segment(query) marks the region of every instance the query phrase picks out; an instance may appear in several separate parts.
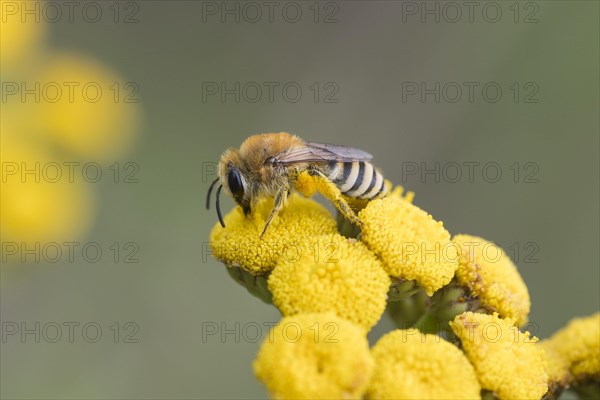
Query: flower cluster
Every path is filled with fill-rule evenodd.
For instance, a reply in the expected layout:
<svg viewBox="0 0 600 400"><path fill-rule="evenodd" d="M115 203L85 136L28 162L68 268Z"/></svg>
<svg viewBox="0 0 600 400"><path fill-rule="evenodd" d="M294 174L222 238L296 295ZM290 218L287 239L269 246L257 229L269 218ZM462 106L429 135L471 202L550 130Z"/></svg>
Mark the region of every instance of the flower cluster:
<svg viewBox="0 0 600 400"><path fill-rule="evenodd" d="M95 180L100 168L111 166L129 149L139 128L139 110L137 104L125 102L122 98L116 98L118 89L124 89L123 78L96 60L78 53L53 50L44 44L48 28L46 23L30 18L25 22L19 16L5 16L0 21L2 34L0 38L2 53L0 60L3 84L2 117L0 128L3 169L1 200L1 232L3 240L27 244L50 241L57 242L76 239L89 230L94 219L95 209L94 192L82 170L84 165L91 165L90 176Z"/></svg>
<svg viewBox="0 0 600 400"><path fill-rule="evenodd" d="M262 345L254 365L255 374L265 385L274 398L472 399L484 397L538 399L558 393L556 389L598 378L598 318L573 323L555 338L541 344L522 328L528 319L530 300L527 288L513 263L499 247L481 237L466 235L451 236L442 223L412 203L413 195L398 188L385 198L371 201L359 208L360 230L348 229L348 224L338 218L338 222L318 203L293 193L261 241L259 236L273 204L271 200L263 200L251 216L246 217L238 207L225 217L226 229L216 224L211 233L212 252L250 292L275 305L284 316ZM366 335L387 309L399 328L385 335L369 350ZM587 339L576 344L565 344L574 334ZM296 334L289 338L290 325ZM483 251L492 246L497 252ZM310 182L301 181L303 186L310 187Z"/></svg>

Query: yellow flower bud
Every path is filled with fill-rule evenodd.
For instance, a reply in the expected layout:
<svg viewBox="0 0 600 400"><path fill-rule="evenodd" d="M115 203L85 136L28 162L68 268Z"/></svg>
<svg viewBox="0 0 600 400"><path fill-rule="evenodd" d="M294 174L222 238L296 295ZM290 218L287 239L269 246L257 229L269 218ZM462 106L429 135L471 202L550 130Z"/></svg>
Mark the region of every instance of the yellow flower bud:
<svg viewBox="0 0 600 400"><path fill-rule="evenodd" d="M364 330L332 313L322 314L301 314L284 318L271 331L268 338L263 342L253 366L256 377L264 383L273 398L314 399L342 399L360 398L365 391L373 370L373 364Z"/></svg>
<svg viewBox="0 0 600 400"><path fill-rule="evenodd" d="M52 172L63 168L62 161L53 159L48 152L27 141L16 138L12 133L3 130L0 149L3 166L12 172L4 176L5 181L1 183L0 198L0 230L3 241L12 241L29 245L37 243L70 241L81 237L90 228L94 214L94 203L91 190L86 183L77 180L69 181L68 177ZM55 169L47 168L53 164L58 165ZM23 176L23 170L31 171ZM44 170L51 171L45 176Z"/></svg>
<svg viewBox="0 0 600 400"><path fill-rule="evenodd" d="M460 340L465 353L475 368L481 387L494 392L501 399L540 399L548 390L548 377L546 371L546 362L543 351L536 343L539 339L530 336L530 332L520 332L511 319L500 319L497 313L490 315L467 312L456 317L449 325Z"/></svg>
<svg viewBox="0 0 600 400"><path fill-rule="evenodd" d="M392 331L381 338L371 351L375 361L375 370L367 394L367 398L380 399L480 399L480 387L473 367L463 353L455 346L435 335L422 333L415 329Z"/></svg>
<svg viewBox="0 0 600 400"><path fill-rule="evenodd" d="M290 197L285 207L277 214L262 239L260 237L265 221L272 209L273 205L273 199L265 199L259 203L251 215L245 216L241 208L236 206L224 219L225 229L218 223L214 226L210 235L210 242L212 253L225 264L238 266L256 275L265 274L271 271L280 259L294 257L298 247L311 238L325 234L332 234L337 232L335 220L325 208L313 200L304 198L294 192Z"/></svg>
<svg viewBox="0 0 600 400"><path fill-rule="evenodd" d="M36 20L35 16L29 15L23 22L23 9L32 9L40 6L39 2L34 0L21 1L17 1L0 0L0 8L2 11L2 18L0 18L0 47L2 50L2 57L0 57L0 65L4 74L7 69L26 66L26 62L30 61L32 57L38 50L47 30L47 24L42 21Z"/></svg>
<svg viewBox="0 0 600 400"><path fill-rule="evenodd" d="M137 135L140 122L137 87L135 83L125 81L113 71L97 61L74 54L59 54L46 61L46 66L38 79L42 85L52 83L58 87L57 92L51 92L58 100L39 103L37 120L40 134L79 157L98 162L111 162L120 157L129 149ZM64 84L70 82L70 87Z"/></svg>
<svg viewBox="0 0 600 400"><path fill-rule="evenodd" d="M555 333L552 337L541 342L542 348L546 351L549 364L549 374L552 381L561 381L574 382L583 381L589 378L600 380L600 313L596 313L588 317L572 319L566 327Z"/></svg>
<svg viewBox="0 0 600 400"><path fill-rule="evenodd" d="M432 295L436 291L450 282L458 265L457 247L450 242L450 235L444 228L442 222L434 220L432 216L398 196L391 195L385 198L372 201L358 214L363 223L362 232L362 240L383 262L384 268L390 276L402 278L408 280L415 280L424 288L428 295Z"/></svg>
<svg viewBox="0 0 600 400"><path fill-rule="evenodd" d="M456 278L459 284L469 289L473 295L480 299L483 306L497 312L503 317L514 319L520 327L527 322L530 309L530 297L526 286L515 265L500 247L479 237L467 235L455 235L452 241L460 247L460 259L459 266L456 272Z"/></svg>
<svg viewBox="0 0 600 400"><path fill-rule="evenodd" d="M352 239L348 239L338 234L332 234L312 238L296 248L296 253L280 259L268 280L268 286L273 295L273 302L280 310L284 316L301 313L333 311L339 316L365 328L369 329L377 323L385 309L388 289L391 281L382 267L380 262L363 244Z"/></svg>

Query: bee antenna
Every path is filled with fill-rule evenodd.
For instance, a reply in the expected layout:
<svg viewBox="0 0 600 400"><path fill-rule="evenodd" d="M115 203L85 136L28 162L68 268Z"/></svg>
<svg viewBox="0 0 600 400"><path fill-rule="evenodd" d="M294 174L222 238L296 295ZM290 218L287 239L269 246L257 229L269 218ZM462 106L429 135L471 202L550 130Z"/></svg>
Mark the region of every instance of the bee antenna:
<svg viewBox="0 0 600 400"><path fill-rule="evenodd" d="M210 205L210 199L213 188L220 178L217 177L211 184L208 191L206 201L206 209L209 210L210 208L209 203Z"/></svg>
<svg viewBox="0 0 600 400"><path fill-rule="evenodd" d="M220 185L217 190L216 195L216 208L219 221L223 228L225 227L225 226L221 212L220 205L220 195L223 185Z"/></svg>

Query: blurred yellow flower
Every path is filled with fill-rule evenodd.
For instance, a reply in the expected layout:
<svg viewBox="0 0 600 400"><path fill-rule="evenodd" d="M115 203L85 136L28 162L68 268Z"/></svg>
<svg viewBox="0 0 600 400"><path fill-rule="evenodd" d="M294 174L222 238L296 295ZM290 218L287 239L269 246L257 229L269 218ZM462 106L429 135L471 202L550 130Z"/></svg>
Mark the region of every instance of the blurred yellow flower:
<svg viewBox="0 0 600 400"><path fill-rule="evenodd" d="M530 336L530 332L521 332L514 326L514 320L500 318L497 313L490 315L467 312L456 317L449 325L460 340L465 353L475 368L481 387L494 392L501 399L539 399L548 391L548 377L546 371L546 361L543 351L540 346L535 344L538 339Z"/></svg>
<svg viewBox="0 0 600 400"><path fill-rule="evenodd" d="M44 68L34 80L26 83L29 88L39 86L40 100L37 106L38 111L37 120L39 124L37 131L46 138L58 144L74 155L87 160L107 163L119 158L129 149L135 138L139 127L139 117L137 83L125 83L122 78L102 64L92 59L74 54L56 54L46 61Z"/></svg>
<svg viewBox="0 0 600 400"><path fill-rule="evenodd" d="M538 343L539 347L543 349L547 367L547 372L549 380L549 392L553 392L568 386L572 380L572 377L570 373L568 360L562 357L560 353L556 350L554 348L549 340L545 340Z"/></svg>
<svg viewBox="0 0 600 400"><path fill-rule="evenodd" d="M479 298L485 307L497 312L503 317L515 320L520 327L527 322L530 309L530 299L527 287L514 264L501 248L493 243L479 237L461 234L455 235L452 240L460 247L460 257L459 266L456 272L456 278L459 283L470 290L472 294Z"/></svg>
<svg viewBox="0 0 600 400"><path fill-rule="evenodd" d="M316 399L360 398L365 391L373 369L373 364L364 330L332 313L322 314L299 314L295 316L283 318L277 326L273 328L263 343L253 365L255 374L265 385L273 398Z"/></svg>
<svg viewBox="0 0 600 400"><path fill-rule="evenodd" d="M542 348L546 351L549 363L549 374L552 381L566 380L568 382L577 382L592 378L600 381L600 312L584 318L576 318L570 321L566 327L555 333L552 337L541 342Z"/></svg>
<svg viewBox="0 0 600 400"><path fill-rule="evenodd" d="M408 330L395 330L383 336L371 350L375 363L375 370L367 392L367 397L373 399L480 399L480 387L473 367L462 352L455 346L435 335L422 333L415 329Z"/></svg>
<svg viewBox="0 0 600 400"><path fill-rule="evenodd" d="M11 133L2 130L1 143L2 172L0 212L1 230L3 243L10 241L27 245L29 249L37 242L59 242L76 238L87 231L90 227L94 211L94 203L92 194L86 183L76 179L71 182L65 175L56 181L57 171L62 170L62 165L54 159L44 150L16 137Z"/></svg>
<svg viewBox="0 0 600 400"><path fill-rule="evenodd" d="M268 286L273 296L273 302L285 316L301 313L333 311L339 316L367 329L376 324L385 309L388 290L391 282L377 258L361 243L353 239L348 239L338 234L330 234L308 239L298 246L295 252L281 258L268 278Z"/></svg>
<svg viewBox="0 0 600 400"><path fill-rule="evenodd" d="M0 65L4 75L8 69L15 70L24 66L30 61L32 57L35 57L46 31L46 25L43 20L36 21L36 15L31 13L26 15L22 12L25 9L31 10L40 5L40 1L31 0L21 1L16 1L0 0L0 9L2 13L0 20L0 47L2 50L2 55L0 58Z"/></svg>
<svg viewBox="0 0 600 400"><path fill-rule="evenodd" d="M76 166L91 161L106 163L114 161L130 147L139 125L139 117L137 85L123 82L119 76L98 62L76 54L54 54L42 45L47 26L44 8L48 3L41 1L0 1L0 29L1 67L3 80L2 117L0 121L2 165L1 218L0 228L3 242L12 241L30 250L46 244L77 240L90 229L94 217L95 201L90 187L83 176L74 176ZM102 166L95 164L95 170Z"/></svg>
<svg viewBox="0 0 600 400"><path fill-rule="evenodd" d="M457 247L450 242L450 234L443 228L443 223L435 220L424 211L398 196L389 196L385 198L372 201L358 214L363 223L362 232L362 240L383 262L384 267L389 275L409 280L416 280L430 296L433 293L450 282L458 265Z"/></svg>
<svg viewBox="0 0 600 400"><path fill-rule="evenodd" d="M292 193L288 200L287 204L274 219L262 239L260 237L265 221L273 206L273 199L265 199L258 204L251 216L246 216L238 205L224 218L225 229L218 222L213 228L210 235L210 243L212 252L216 258L228 265L238 266L256 275L263 274L271 271L282 257L292 257L296 254L298 246L314 237L337 232L335 220L325 208L313 200L304 198L296 193Z"/></svg>

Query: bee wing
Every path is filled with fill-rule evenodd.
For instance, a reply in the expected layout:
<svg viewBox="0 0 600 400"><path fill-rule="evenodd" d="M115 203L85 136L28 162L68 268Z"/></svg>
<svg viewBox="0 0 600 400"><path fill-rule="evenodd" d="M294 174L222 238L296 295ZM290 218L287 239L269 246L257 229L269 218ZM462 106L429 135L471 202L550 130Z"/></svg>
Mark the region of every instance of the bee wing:
<svg viewBox="0 0 600 400"><path fill-rule="evenodd" d="M373 158L371 154L355 148L309 142L305 142L305 146L301 147L297 147L275 156L276 162L280 164L287 164L307 162L334 161L341 162L367 161Z"/></svg>

